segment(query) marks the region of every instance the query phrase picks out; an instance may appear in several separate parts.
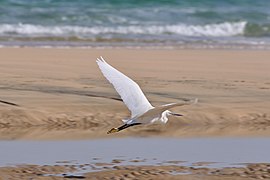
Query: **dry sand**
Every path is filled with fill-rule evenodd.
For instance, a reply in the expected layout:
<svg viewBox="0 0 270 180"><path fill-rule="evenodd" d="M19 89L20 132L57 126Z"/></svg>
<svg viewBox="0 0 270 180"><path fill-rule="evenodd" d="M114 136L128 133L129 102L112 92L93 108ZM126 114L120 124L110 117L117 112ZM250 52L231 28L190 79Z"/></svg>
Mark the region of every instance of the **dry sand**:
<svg viewBox="0 0 270 180"><path fill-rule="evenodd" d="M145 50L113 49L58 49L20 48L0 48L0 139L84 139L108 137L106 131L113 127L121 125L121 119L130 116L128 111L113 88L102 75L97 66L95 60L101 55L111 64L136 81L141 87L153 105L157 105L179 101L183 98L199 98L199 103L195 105L175 108L174 111L185 115L180 118L173 118L165 125L152 125L144 127L135 127L116 134L111 135L112 137L133 136L158 136L181 137L212 136L270 136L270 130L270 51L206 50Z"/></svg>

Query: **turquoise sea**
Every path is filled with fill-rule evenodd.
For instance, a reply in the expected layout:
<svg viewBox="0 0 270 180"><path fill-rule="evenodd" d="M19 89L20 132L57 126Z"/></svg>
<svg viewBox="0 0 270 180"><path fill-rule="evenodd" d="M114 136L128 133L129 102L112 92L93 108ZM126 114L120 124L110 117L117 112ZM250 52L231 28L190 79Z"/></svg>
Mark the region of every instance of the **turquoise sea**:
<svg viewBox="0 0 270 180"><path fill-rule="evenodd" d="M270 48L270 0L264 0L156 0L78 0L74 1L70 0L0 0L0 46L81 46L92 47L115 46L162 47L217 48Z"/></svg>

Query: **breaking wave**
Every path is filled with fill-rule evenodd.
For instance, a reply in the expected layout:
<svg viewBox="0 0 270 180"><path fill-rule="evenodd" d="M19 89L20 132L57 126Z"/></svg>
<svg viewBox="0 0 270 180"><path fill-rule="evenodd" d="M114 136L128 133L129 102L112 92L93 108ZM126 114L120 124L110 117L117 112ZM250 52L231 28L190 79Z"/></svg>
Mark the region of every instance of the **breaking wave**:
<svg viewBox="0 0 270 180"><path fill-rule="evenodd" d="M220 37L239 36L244 35L247 22L243 21L244 22L226 22L217 24L199 25L188 25L184 24L168 25L160 26L162 25L149 25L131 26L133 25L125 26L117 26L113 27L95 26L91 27L75 26L48 26L28 24L0 24L0 36L31 37L69 37L69 36L82 38L105 34L124 34L122 35L131 34L139 35L141 34L152 35L156 35L171 34L184 36L205 37Z"/></svg>

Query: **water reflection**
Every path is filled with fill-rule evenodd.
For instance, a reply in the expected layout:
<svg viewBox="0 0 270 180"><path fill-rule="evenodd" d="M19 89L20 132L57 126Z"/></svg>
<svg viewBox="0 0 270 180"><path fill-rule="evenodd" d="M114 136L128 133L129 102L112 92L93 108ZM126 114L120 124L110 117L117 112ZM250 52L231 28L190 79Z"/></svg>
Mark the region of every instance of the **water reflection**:
<svg viewBox="0 0 270 180"><path fill-rule="evenodd" d="M50 165L61 164L87 164L92 168L108 167L116 165L159 165L178 164L183 166L230 167L238 166L242 163L255 163L270 162L270 138L202 138L184 139L162 138L118 138L116 139L111 139L76 141L0 141L0 151L1 155L0 162L0 166L24 164Z"/></svg>

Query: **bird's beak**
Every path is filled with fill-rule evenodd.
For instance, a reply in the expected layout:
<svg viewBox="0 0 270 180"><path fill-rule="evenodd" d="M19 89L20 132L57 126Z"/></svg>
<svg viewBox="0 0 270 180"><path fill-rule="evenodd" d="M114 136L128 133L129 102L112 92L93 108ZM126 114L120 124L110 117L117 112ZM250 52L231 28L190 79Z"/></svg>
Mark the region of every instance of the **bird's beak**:
<svg viewBox="0 0 270 180"><path fill-rule="evenodd" d="M184 116L182 114L174 113L170 112L170 115L177 116Z"/></svg>

